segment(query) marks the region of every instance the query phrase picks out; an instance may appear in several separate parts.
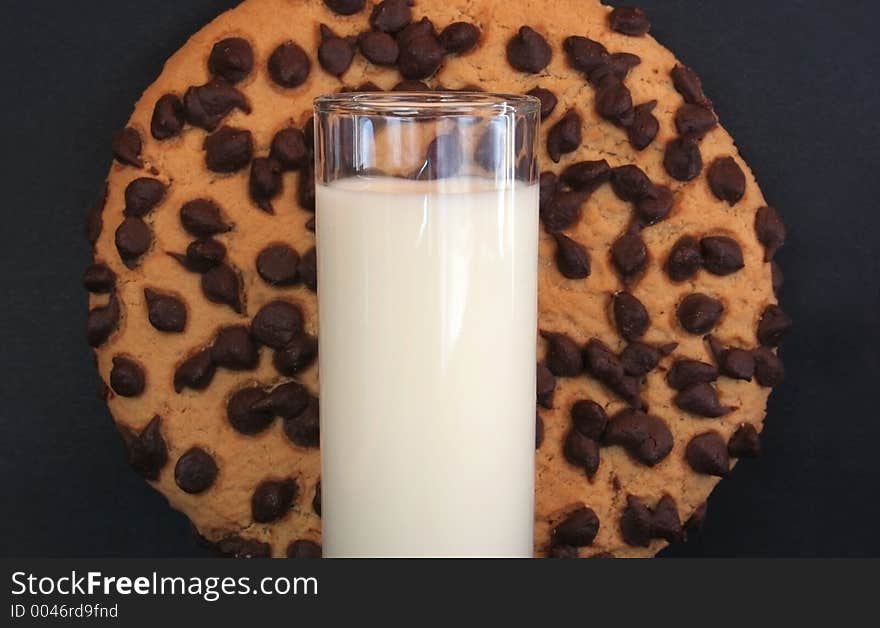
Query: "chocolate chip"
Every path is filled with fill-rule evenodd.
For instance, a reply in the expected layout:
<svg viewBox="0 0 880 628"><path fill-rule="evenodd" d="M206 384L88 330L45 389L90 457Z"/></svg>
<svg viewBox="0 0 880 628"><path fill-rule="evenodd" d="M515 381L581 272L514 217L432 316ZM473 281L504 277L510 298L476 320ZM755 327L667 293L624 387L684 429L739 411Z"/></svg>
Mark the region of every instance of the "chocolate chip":
<svg viewBox="0 0 880 628"><path fill-rule="evenodd" d="M108 184L105 182L99 195L95 202L88 211L84 225L84 234L88 242L94 247L103 229L103 213L106 203L108 191Z"/></svg>
<svg viewBox="0 0 880 628"><path fill-rule="evenodd" d="M394 85L391 91L420 92L428 92L432 91L431 87L421 81L413 80L403 80Z"/></svg>
<svg viewBox="0 0 880 628"><path fill-rule="evenodd" d="M602 184L610 180L612 171L605 159L594 161L583 161L575 163L565 168L559 177L563 183L576 190L584 192L591 192L597 188Z"/></svg>
<svg viewBox="0 0 880 628"><path fill-rule="evenodd" d="M237 37L230 37L217 42L213 47L208 59L208 68L211 73L220 77L233 84L239 82L249 75L253 67L253 52L251 46L245 39Z"/></svg>
<svg viewBox="0 0 880 628"><path fill-rule="evenodd" d="M311 63L307 54L301 47L292 41L287 41L276 48L269 57L267 66L271 79L278 85L285 88L295 88L305 82L310 71Z"/></svg>
<svg viewBox="0 0 880 628"><path fill-rule="evenodd" d="M300 308L296 305L286 301L276 300L264 305L254 317L251 326L251 333L257 341L265 345L276 349L280 349L302 332L303 318Z"/></svg>
<svg viewBox="0 0 880 628"><path fill-rule="evenodd" d="M316 251L314 246L301 257L297 272L298 278L311 291L317 293L317 274Z"/></svg>
<svg viewBox="0 0 880 628"><path fill-rule="evenodd" d="M279 164L282 170L289 171L301 169L310 160L308 150L306 146L303 132L292 127L280 130L273 138L270 150L270 158Z"/></svg>
<svg viewBox="0 0 880 628"><path fill-rule="evenodd" d="M206 164L209 170L220 173L231 173L240 170L249 164L253 156L253 141L251 133L245 130L224 126L205 138L203 145L206 155Z"/></svg>
<svg viewBox="0 0 880 628"><path fill-rule="evenodd" d="M352 15L362 10L365 4L365 0L323 0L324 4L334 12L340 15Z"/></svg>
<svg viewBox="0 0 880 628"><path fill-rule="evenodd" d="M595 96L595 107L599 116L615 124L625 127L630 126L634 120L634 112L633 103L630 91L621 80L612 75L604 78L598 86Z"/></svg>
<svg viewBox="0 0 880 628"><path fill-rule="evenodd" d="M83 280L84 285L89 292L96 293L111 293L115 289L116 281L116 275L109 267L102 263L93 263L84 271Z"/></svg>
<svg viewBox="0 0 880 628"><path fill-rule="evenodd" d="M215 78L202 86L192 86L185 92L183 100L184 108L187 121L193 125L208 131L214 131L223 119L235 109L250 113L251 107L244 95L229 83L222 79Z"/></svg>
<svg viewBox="0 0 880 628"><path fill-rule="evenodd" d="M479 29L471 23L458 21L450 24L442 30L438 38L440 44L448 54L462 54L472 49L478 42L481 34Z"/></svg>
<svg viewBox="0 0 880 628"><path fill-rule="evenodd" d="M659 120L652 114L657 104L657 100L653 100L634 107L632 123L627 127L627 135L631 145L637 150L642 150L648 147L653 141L659 131Z"/></svg>
<svg viewBox="0 0 880 628"><path fill-rule="evenodd" d="M350 41L337 35L326 25L320 24L321 40L317 54L319 63L324 70L335 76L340 76L346 72L350 66L354 56L354 47Z"/></svg>
<svg viewBox="0 0 880 628"><path fill-rule="evenodd" d="M536 412L535 444L535 450L539 449L544 439L544 422L540 414Z"/></svg>
<svg viewBox="0 0 880 628"><path fill-rule="evenodd" d="M232 427L241 434L252 435L262 432L271 424L275 416L273 410L264 403L267 398L267 394L262 388L255 386L250 386L238 390L230 396L227 402L227 417Z"/></svg>
<svg viewBox="0 0 880 628"><path fill-rule="evenodd" d="M147 288L144 292L146 300L149 320L153 327L159 331L179 333L184 331L187 321L187 310L183 301L176 297Z"/></svg>
<svg viewBox="0 0 880 628"><path fill-rule="evenodd" d="M632 495L627 495L627 504L622 513L619 524L622 538L629 545L639 547L647 547L652 537L653 528L652 523L652 514L649 508L640 500Z"/></svg>
<svg viewBox="0 0 880 628"><path fill-rule="evenodd" d="M649 196L652 191L653 185L651 181L648 177L638 166L632 165L625 165L611 169L610 181L615 194L622 200L630 202L635 202L640 200Z"/></svg>
<svg viewBox="0 0 880 628"><path fill-rule="evenodd" d="M763 312L757 328L757 338L761 345L768 347L774 347L779 344L783 336L792 323L792 320L778 305L772 304L766 307Z"/></svg>
<svg viewBox="0 0 880 628"><path fill-rule="evenodd" d="M218 472L218 467L212 456L200 447L192 447L178 459L174 469L175 481L179 488L189 494L199 494L211 487L215 482Z"/></svg>
<svg viewBox="0 0 880 628"><path fill-rule="evenodd" d="M541 330L540 335L547 341L546 364L550 371L557 377L575 377L583 371L583 365L580 348L571 338L564 334Z"/></svg>
<svg viewBox="0 0 880 628"><path fill-rule="evenodd" d="M135 397L139 395L144 391L146 382L145 373L143 367L136 361L130 358L123 356L114 356L112 362L113 364L110 375L110 387L116 394L125 397Z"/></svg>
<svg viewBox="0 0 880 628"><path fill-rule="evenodd" d="M676 180L685 182L692 180L698 176L702 169L702 159L696 137L692 135L684 135L670 141L666 147L664 159L664 166L668 174Z"/></svg>
<svg viewBox="0 0 880 628"><path fill-rule="evenodd" d="M528 26L522 26L517 33L508 42L506 48L507 61L515 69L522 72L535 73L541 72L549 63L552 55L552 49L543 36Z"/></svg>
<svg viewBox="0 0 880 628"><path fill-rule="evenodd" d="M735 205L743 196L745 192L746 180L743 171L732 157L720 157L715 159L708 169L707 178L713 194L720 200L725 201L731 206Z"/></svg>
<svg viewBox="0 0 880 628"><path fill-rule="evenodd" d="M702 265L706 270L715 275L724 276L731 274L744 267L743 255L740 245L730 237L723 236L703 237L700 242Z"/></svg>
<svg viewBox="0 0 880 628"><path fill-rule="evenodd" d="M607 58L605 65L598 68L590 74L590 81L594 83L600 83L604 77L603 72L609 72L615 77L621 81L625 79L631 69L641 64L641 58L635 54L623 52L611 53Z"/></svg>
<svg viewBox="0 0 880 628"><path fill-rule="evenodd" d="M398 59L398 68L403 78L414 80L426 79L433 75L439 68L445 52L435 36L430 34L414 35L398 40L400 51Z"/></svg>
<svg viewBox="0 0 880 628"><path fill-rule="evenodd" d="M625 278L629 278L637 274L643 270L647 262L647 248L641 236L635 233L621 235L611 246L611 260L614 266L620 275Z"/></svg>
<svg viewBox="0 0 880 628"><path fill-rule="evenodd" d="M229 305L236 313L242 313L241 284L238 273L227 264L223 263L212 267L201 276L201 288L203 293L208 300L214 303Z"/></svg>
<svg viewBox="0 0 880 628"><path fill-rule="evenodd" d="M581 206L586 198L586 194L579 191L557 191L540 209L540 217L547 233L555 233L571 227L579 221L581 214Z"/></svg>
<svg viewBox="0 0 880 628"><path fill-rule="evenodd" d="M369 19L370 24L375 30L388 33L396 33L400 31L410 23L412 16L411 6L414 0L383 0L374 7Z"/></svg>
<svg viewBox="0 0 880 628"><path fill-rule="evenodd" d="M767 206L763 206L757 210L755 221L755 231L759 242L763 245L765 250L764 261L771 261L780 247L782 247L785 241L786 232L784 224L778 213L773 207Z"/></svg>
<svg viewBox="0 0 880 628"><path fill-rule="evenodd" d="M163 183L157 179L146 177L141 177L134 180L127 185L124 194L125 203L124 214L127 216L143 217L161 202L165 195L166 189Z"/></svg>
<svg viewBox="0 0 880 628"><path fill-rule="evenodd" d="M643 225L651 225L663 220L668 216L674 204L674 197L672 191L668 187L660 185L654 185L650 190L645 197L637 201L634 206L635 213Z"/></svg>
<svg viewBox="0 0 880 628"><path fill-rule="evenodd" d="M215 549L223 556L239 559L266 558L271 558L271 545L252 539L247 539L243 538L238 535L233 535L223 539L216 544Z"/></svg>
<svg viewBox="0 0 880 628"><path fill-rule="evenodd" d="M307 406L300 414L292 417L285 417L283 427L285 434L290 441L301 447L311 448L318 447L320 442L319 417L319 403L317 398L311 397Z"/></svg>
<svg viewBox="0 0 880 628"><path fill-rule="evenodd" d="M274 209L271 200L280 193L282 186L281 167L274 159L261 157L252 161L249 181L249 192L252 199L263 211L274 215Z"/></svg>
<svg viewBox="0 0 880 628"><path fill-rule="evenodd" d="M158 415L153 417L140 433L136 434L124 426L120 429L126 448L127 461L134 471L146 480L153 481L158 480L159 474L168 461L167 447L161 432L161 419Z"/></svg>
<svg viewBox="0 0 880 628"><path fill-rule="evenodd" d="M447 178L457 175L464 161L464 156L458 132L451 133L441 134L436 137L429 143L426 153L426 160L423 175L431 179Z"/></svg>
<svg viewBox="0 0 880 628"><path fill-rule="evenodd" d="M578 549L570 545L556 544L552 544L548 550L548 558L555 559L575 559L579 558Z"/></svg>
<svg viewBox="0 0 880 628"><path fill-rule="evenodd" d="M780 266L774 261L770 261L771 275L771 284L775 295L778 294L784 283L784 276Z"/></svg>
<svg viewBox="0 0 880 628"><path fill-rule="evenodd" d="M674 389L678 390L682 390L696 384L714 382L719 376L718 370L714 365L696 360L688 359L684 359L675 361L669 370L666 377L668 385Z"/></svg>
<svg viewBox="0 0 880 628"><path fill-rule="evenodd" d="M297 201L301 208L307 211L314 212L316 207L315 186L315 176L314 163L310 160L301 170L297 179Z"/></svg>
<svg viewBox="0 0 880 628"><path fill-rule="evenodd" d="M603 407L597 403L591 400L578 400L571 406L570 415L575 429L588 438L597 441L601 440L607 425L608 419L607 415Z"/></svg>
<svg viewBox="0 0 880 628"><path fill-rule="evenodd" d="M97 347L104 343L117 328L119 323L120 313L119 303L115 294L111 294L108 303L103 306L98 306L90 310L87 317L87 330L86 334L88 342L92 347Z"/></svg>
<svg viewBox="0 0 880 628"><path fill-rule="evenodd" d="M351 92L382 92L386 90L384 90L373 82L371 81L367 81L359 84L358 86L352 87L343 86L339 91L340 93Z"/></svg>
<svg viewBox="0 0 880 628"><path fill-rule="evenodd" d="M121 258L127 267L132 268L136 265L138 258L148 251L152 242L152 234L150 229L141 218L130 216L125 218L115 232L115 244Z"/></svg>
<svg viewBox="0 0 880 628"><path fill-rule="evenodd" d="M686 446L685 455L686 461L695 472L708 475L725 476L729 470L729 456L726 444L720 434L714 431L709 431L694 436Z"/></svg>
<svg viewBox="0 0 880 628"><path fill-rule="evenodd" d="M589 76L592 72L606 64L608 60L608 51L603 45L596 41L580 36L570 36L563 41L563 48L566 53L569 65L575 69Z"/></svg>
<svg viewBox="0 0 880 628"><path fill-rule="evenodd" d="M620 355L620 360L626 374L635 377L642 377L651 371L656 368L664 354L660 349L641 342L632 342L624 348Z"/></svg>
<svg viewBox="0 0 880 628"><path fill-rule="evenodd" d="M183 104L178 96L172 93L168 93L160 97L155 104L151 120L151 133L154 138L161 141L174 137L180 134L183 128L185 121L185 114Z"/></svg>
<svg viewBox="0 0 880 628"><path fill-rule="evenodd" d="M716 389L710 383L698 383L685 388L676 394L673 400L676 406L681 409L696 415L709 418L716 418L727 414L734 410L734 407L721 405Z"/></svg>
<svg viewBox="0 0 880 628"><path fill-rule="evenodd" d="M291 339L282 347L274 352L273 363L277 371L283 375L292 376L308 368L314 361L317 356L318 348L318 343L315 337L305 334L299 334Z"/></svg>
<svg viewBox="0 0 880 628"><path fill-rule="evenodd" d="M680 519L675 501L670 495L666 494L658 501L653 510L651 520L651 535L656 538L661 538L671 543L682 540L684 536Z"/></svg>
<svg viewBox="0 0 880 628"><path fill-rule="evenodd" d="M181 207L180 214L181 224L187 232L197 237L203 237L230 231L233 227L224 221L221 208L212 200L201 198L187 202Z"/></svg>
<svg viewBox="0 0 880 628"><path fill-rule="evenodd" d="M211 348L211 357L214 364L231 370L251 370L257 366L259 356L257 347L252 340L248 328L240 324L221 328L218 332Z"/></svg>
<svg viewBox="0 0 880 628"><path fill-rule="evenodd" d="M681 94L686 103L698 105L708 109L712 109L714 104L705 96L700 79L693 70L686 66L677 64L670 73L675 89Z"/></svg>
<svg viewBox="0 0 880 628"><path fill-rule="evenodd" d="M650 24L644 12L640 8L632 7L617 7L610 12L608 17L611 29L620 33L631 36L642 36L649 32L650 28Z"/></svg>
<svg viewBox="0 0 880 628"><path fill-rule="evenodd" d="M279 286L294 285L297 280L297 269L299 261L299 256L294 249L285 244L275 244L265 248L258 254L256 262L257 272L263 280L272 285Z"/></svg>
<svg viewBox="0 0 880 628"><path fill-rule="evenodd" d="M563 276L569 279L582 279L588 277L591 271L589 254L585 247L561 233L555 233L554 236L557 246L554 258L558 269Z"/></svg>
<svg viewBox="0 0 880 628"><path fill-rule="evenodd" d="M322 493L321 490L321 480L319 479L316 485L314 496L312 502L312 507L315 513L320 517L321 515Z"/></svg>
<svg viewBox="0 0 880 628"><path fill-rule="evenodd" d="M729 455L738 458L757 458L761 453L760 438L755 426L749 423L742 423L730 438L727 446Z"/></svg>
<svg viewBox="0 0 880 628"><path fill-rule="evenodd" d="M593 477L598 469L599 461L599 447L595 440L587 437L578 430L572 429L568 433L564 442L563 449L563 453L566 460L571 464L578 467L582 467L589 478Z"/></svg>
<svg viewBox="0 0 880 628"><path fill-rule="evenodd" d="M753 350L753 354L755 362L755 376L756 380L761 386L768 387L775 387L782 383L785 374L782 360L770 348L764 347L759 347Z"/></svg>
<svg viewBox="0 0 880 628"><path fill-rule="evenodd" d="M358 36L358 46L361 52L367 60L376 65L383 66L392 66L397 62L399 55L399 48L397 43L393 37L387 33L376 31L367 31Z"/></svg>
<svg viewBox="0 0 880 628"><path fill-rule="evenodd" d="M135 128L127 127L114 133L111 144L113 154L115 159L121 163L127 165L135 166L139 168L143 167L143 162L141 158L142 141L139 133Z"/></svg>
<svg viewBox="0 0 880 628"><path fill-rule="evenodd" d="M717 126L718 122L716 115L712 110L700 105L685 103L677 110L675 117L675 125L679 134L683 135L690 134L701 137Z"/></svg>
<svg viewBox="0 0 880 628"><path fill-rule="evenodd" d="M704 502L699 505L685 523L686 532L700 531L704 525L707 515L707 502Z"/></svg>
<svg viewBox="0 0 880 628"><path fill-rule="evenodd" d="M251 498L251 507L252 519L258 523L269 523L282 518L290 509L298 493L298 488L295 480L291 478L280 480L264 480L256 488Z"/></svg>
<svg viewBox="0 0 880 628"><path fill-rule="evenodd" d="M484 169L490 171L494 171L503 165L504 152L498 149L504 145L505 138L503 129L499 126L491 123L479 137L474 150L474 161Z"/></svg>
<svg viewBox="0 0 880 628"><path fill-rule="evenodd" d="M673 440L671 432L663 420L640 410L628 408L620 411L610 419L604 434L604 442L609 445L618 445L623 447L631 457L648 466L653 466L665 458L673 448Z"/></svg>
<svg viewBox="0 0 880 628"><path fill-rule="evenodd" d="M587 507L581 507L572 512L552 530L551 536L554 544L581 547L591 545L598 531L600 523L594 511Z"/></svg>
<svg viewBox="0 0 880 628"><path fill-rule="evenodd" d="M310 116L307 120L302 129L304 142L308 150L313 154L315 146L314 142L315 124L314 116Z"/></svg>
<svg viewBox="0 0 880 628"><path fill-rule="evenodd" d="M755 362L752 352L739 348L734 347L730 348L724 348L717 339L710 335L707 338L721 374L730 378L750 381L754 374L755 366Z"/></svg>
<svg viewBox="0 0 880 628"><path fill-rule="evenodd" d="M549 130L547 134L547 151L554 163L558 163L562 154L569 153L575 150L580 146L582 137L581 122L581 117L575 109L569 109Z"/></svg>
<svg viewBox="0 0 880 628"><path fill-rule="evenodd" d="M540 102L540 117L542 121L549 117L554 110L558 102L557 97L550 90L539 87L535 87L526 94L538 98Z"/></svg>
<svg viewBox="0 0 880 628"><path fill-rule="evenodd" d="M179 393L185 388L189 388L195 390L203 390L209 385L215 373L216 369L211 356L211 349L202 349L181 363L176 369L174 375L174 387L176 392Z"/></svg>
<svg viewBox="0 0 880 628"><path fill-rule="evenodd" d="M437 37L437 33L433 24L429 18L424 17L417 22L412 22L395 35L397 42L400 47L408 45L411 40L417 37L429 35Z"/></svg>
<svg viewBox="0 0 880 628"><path fill-rule="evenodd" d="M322 546L312 541L302 539L292 542L288 547L286 553L287 558L296 559L318 559L322 558Z"/></svg>
<svg viewBox="0 0 880 628"><path fill-rule="evenodd" d="M226 247L219 241L209 238L202 238L192 241L188 246L185 255L181 256L174 254L173 256L192 272L203 273L222 263L226 254Z"/></svg>
<svg viewBox="0 0 880 628"><path fill-rule="evenodd" d="M554 194L559 190L559 186L556 174L550 171L545 171L540 173L539 178L539 207L543 210L546 205L548 205Z"/></svg>
<svg viewBox="0 0 880 628"><path fill-rule="evenodd" d="M621 337L630 342L637 340L643 336L650 326L650 317L647 310L638 298L627 292L619 292L612 298L612 308L616 327Z"/></svg>
<svg viewBox="0 0 880 628"><path fill-rule="evenodd" d="M266 398L253 404L253 409L258 411L269 410L275 415L280 416L285 419L295 419L308 408L312 398L307 391L299 382L292 381L281 385L272 390Z"/></svg>
<svg viewBox="0 0 880 628"><path fill-rule="evenodd" d="M702 259L699 244L695 238L685 235L680 238L673 246L668 257L664 267L667 274L673 281L680 282L689 279L695 275L702 266Z"/></svg>
<svg viewBox="0 0 880 628"><path fill-rule="evenodd" d="M553 406L553 400L556 384L556 379L547 367L543 363L538 363L536 374L536 385L537 403L543 407L551 410Z"/></svg>
<svg viewBox="0 0 880 628"><path fill-rule="evenodd" d="M586 368L588 372L601 381L613 379L618 377L623 374L623 369L616 354L606 345L596 338L589 340L584 350L584 356Z"/></svg>
<svg viewBox="0 0 880 628"><path fill-rule="evenodd" d="M677 307L677 317L682 327L691 334L702 335L708 333L717 324L724 312L724 307L721 301L701 293L692 293L685 297Z"/></svg>

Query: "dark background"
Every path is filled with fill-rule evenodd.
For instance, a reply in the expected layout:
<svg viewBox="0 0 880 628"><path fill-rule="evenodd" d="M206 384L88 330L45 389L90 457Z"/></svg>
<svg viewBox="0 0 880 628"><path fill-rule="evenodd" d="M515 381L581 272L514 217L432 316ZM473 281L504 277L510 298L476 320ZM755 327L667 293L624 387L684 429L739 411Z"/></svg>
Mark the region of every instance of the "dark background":
<svg viewBox="0 0 880 628"><path fill-rule="evenodd" d="M880 54L876 29L880 12L873 0L767 2L763 1L644 0L656 37L699 73L725 127L732 133L771 203L777 206L789 226L789 241L778 258L787 277L781 300L797 322L782 350L789 378L771 397L762 458L739 465L712 495L706 528L687 543L665 551L666 556L880 556L876 535L880 512L880 421L877 410L880 208L878 73ZM186 520L128 468L108 412L96 396L96 378L84 336L86 299L80 276L90 257L81 230L83 215L97 194L110 163L110 134L125 124L134 101L160 71L164 60L204 23L236 2L212 0L165 2L91 0L80 2L5 2L0 35L2 146L0 365L0 556L198 556L211 554L195 543Z"/></svg>

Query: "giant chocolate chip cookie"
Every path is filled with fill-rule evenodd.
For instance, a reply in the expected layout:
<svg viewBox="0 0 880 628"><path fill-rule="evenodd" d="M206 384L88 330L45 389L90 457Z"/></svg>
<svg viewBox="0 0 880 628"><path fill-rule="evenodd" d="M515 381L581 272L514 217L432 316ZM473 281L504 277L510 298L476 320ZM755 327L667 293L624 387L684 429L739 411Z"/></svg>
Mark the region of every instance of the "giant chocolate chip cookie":
<svg viewBox="0 0 880 628"><path fill-rule="evenodd" d="M783 367L774 350L791 321L773 297L780 276L772 260L786 235L778 213L768 205L694 73L649 36L650 24L640 9L609 9L592 0L382 0L248 0L202 29L175 55L139 101L128 125L112 138L114 161L100 204L88 215L87 231L95 259L84 275L91 302L87 332L131 466L192 520L200 533L229 556L320 556L319 407L311 110L315 95L342 90L477 89L534 94L542 101L540 292L537 473L535 553L540 556L647 556L684 537L687 523L702 518L707 495L739 458L755 456L768 393L783 379Z"/></svg>

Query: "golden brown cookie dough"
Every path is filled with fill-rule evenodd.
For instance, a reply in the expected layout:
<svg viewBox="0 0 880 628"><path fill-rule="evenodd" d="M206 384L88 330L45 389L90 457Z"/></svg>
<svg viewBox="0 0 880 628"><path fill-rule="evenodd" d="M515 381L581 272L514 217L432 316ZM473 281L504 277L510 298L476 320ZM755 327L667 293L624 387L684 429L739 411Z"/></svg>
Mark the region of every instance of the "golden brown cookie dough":
<svg viewBox="0 0 880 628"><path fill-rule="evenodd" d="M775 304L771 258L784 239L784 229L716 116L695 75L649 35L644 13L605 7L592 0L423 0L374 3L342 0L249 0L211 22L169 59L160 77L143 93L126 128L115 135L105 200L88 218L95 259L84 280L91 293L88 337L132 466L194 522L200 534L231 556L315 556L320 534L315 268L309 116L314 96L349 88L462 89L536 94L543 103L539 326L539 405L544 435L537 453L535 552L538 556L650 556L675 539L737 457L755 455L770 386L780 383L783 369L773 349L790 321Z"/></svg>

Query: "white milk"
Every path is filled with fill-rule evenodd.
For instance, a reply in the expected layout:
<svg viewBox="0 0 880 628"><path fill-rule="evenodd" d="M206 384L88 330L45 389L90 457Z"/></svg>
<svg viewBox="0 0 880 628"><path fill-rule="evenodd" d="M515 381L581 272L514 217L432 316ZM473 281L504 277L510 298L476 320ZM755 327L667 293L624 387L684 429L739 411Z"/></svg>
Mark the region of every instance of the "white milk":
<svg viewBox="0 0 880 628"><path fill-rule="evenodd" d="M533 534L538 187L519 184L509 191L495 190L478 180L464 178L430 181L376 178L345 180L317 188L323 551L329 557L410 556L532 556Z"/></svg>

